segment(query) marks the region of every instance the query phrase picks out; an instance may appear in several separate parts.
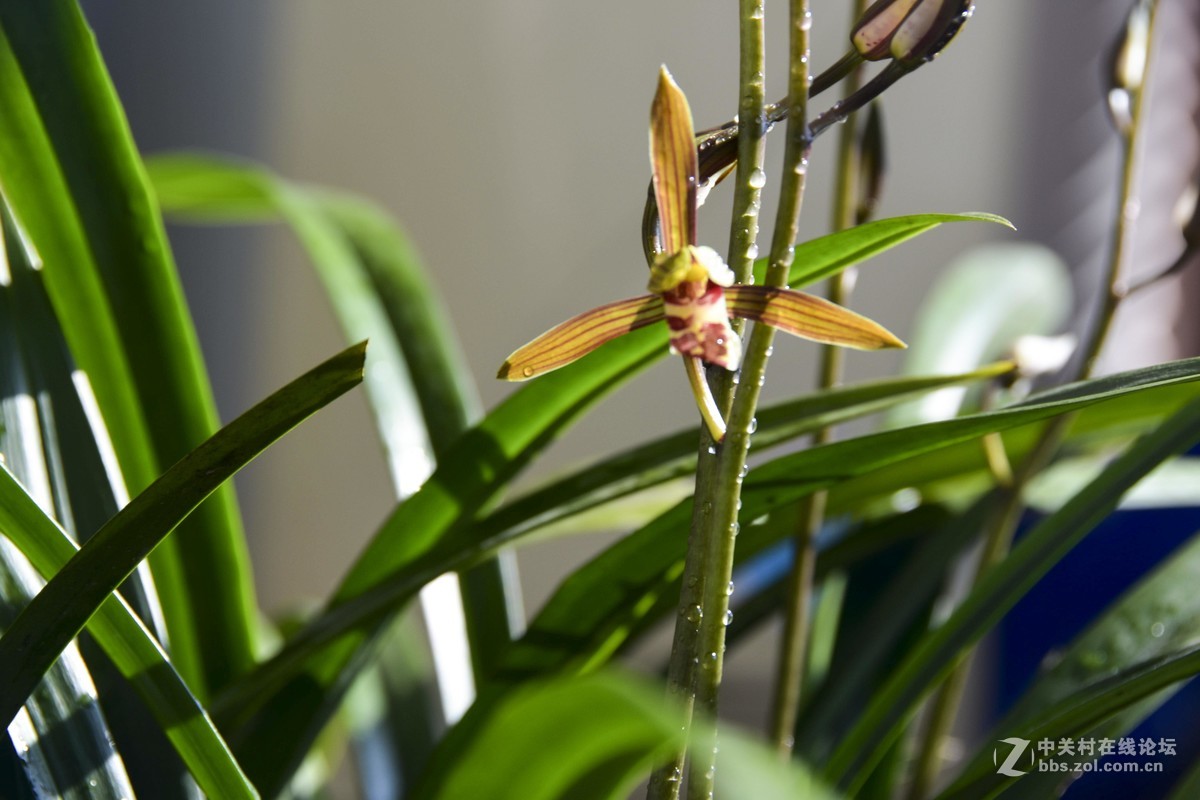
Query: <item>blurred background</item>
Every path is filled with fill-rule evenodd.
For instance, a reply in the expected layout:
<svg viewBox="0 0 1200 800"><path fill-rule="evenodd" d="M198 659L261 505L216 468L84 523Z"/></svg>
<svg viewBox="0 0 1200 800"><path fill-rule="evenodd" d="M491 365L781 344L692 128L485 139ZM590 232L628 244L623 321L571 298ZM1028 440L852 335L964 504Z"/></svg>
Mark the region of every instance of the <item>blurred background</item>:
<svg viewBox="0 0 1200 800"><path fill-rule="evenodd" d="M132 0L118 5L84 2L143 151L194 148L223 151L263 162L287 177L358 191L384 204L405 225L448 306L487 407L511 390L492 376L508 352L570 314L642 291L646 275L638 235L648 175L647 122L657 67L665 62L688 95L700 129L733 116L737 99L736 2L705 0L599 3L487 0L471 3L390 3L374 0L172 3ZM1085 325L1108 248L1117 179L1117 145L1103 102L1109 53L1130 0L983 0L957 40L936 62L902 81L884 99L890 167L879 216L935 211L989 211L1012 219L1022 239L1050 245L1071 267L1077 294L1076 328ZM264 608L278 612L326 594L395 501L361 392L341 401L277 445L238 479ZM224 420L339 348L341 338L299 247L282 227L230 230L176 228L171 232ZM1192 0L1162 0L1158 61L1153 64L1146 173L1134 245L1135 273L1151 275L1176 258L1183 246L1172 210L1196 175L1200 10ZM665 361L612 397L553 448L528 481L696 422L680 368ZM864 268L852 305L905 338L928 285L955 255L978 243L1015 238L999 226L955 224L888 254ZM1140 294L1123 313L1105 367L1124 368L1195 353L1198 333L1184 298L1197 296L1195 275L1184 275ZM569 569L609 539L595 537L538 544L520 552L528 606L534 610ZM766 398L788 397L813 385L815 347L789 338L776 346ZM802 239L828 231L833 136L813 152ZM814 65L824 67L845 51L850 2L815 0ZM768 94L784 95L786 3L768 3ZM717 190L701 215L701 242L725 249L729 192ZM850 380L895 372L898 355L852 353ZM765 679L771 665L750 663L751 646L732 654L728 673L746 687ZM763 225L769 231L782 144L771 139Z"/></svg>

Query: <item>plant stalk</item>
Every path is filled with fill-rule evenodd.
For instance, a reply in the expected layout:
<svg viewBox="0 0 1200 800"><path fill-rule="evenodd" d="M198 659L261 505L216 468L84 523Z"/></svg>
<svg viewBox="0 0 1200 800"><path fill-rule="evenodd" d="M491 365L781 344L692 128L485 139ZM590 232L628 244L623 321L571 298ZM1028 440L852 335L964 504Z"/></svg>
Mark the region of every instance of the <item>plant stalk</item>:
<svg viewBox="0 0 1200 800"><path fill-rule="evenodd" d="M757 179L764 163L766 134L764 0L739 0L740 95L738 119L758 122L740 126L738 133L738 158L728 260L738 283L745 283L751 275L756 245L762 182ZM693 618L702 601L707 568L704 534L709 528L711 505L699 499L713 496L719 484L717 445L707 426L701 430L692 519L679 606L668 672L668 693L681 707L685 726L690 726L695 700L695 674L699 628ZM647 796L649 800L674 800L680 796L686 753L681 750L651 775ZM728 417L735 384L723 369L709 380L722 418ZM733 329L740 335L745 322L732 320Z"/></svg>
<svg viewBox="0 0 1200 800"><path fill-rule="evenodd" d="M755 414L775 331L768 325L755 325L751 331L729 416L726 437L717 454L717 484L711 497L712 509L704 539L706 575L703 584L696 676L696 704L715 718L722 675L726 627L729 620L729 588L733 567L741 489ZM810 11L807 0L790 0L791 32L789 82L790 105L779 203L765 284L771 286L785 286L792 261L807 173L807 158L811 143L807 120ZM694 747L688 786L689 800L712 798L716 765L716 742L709 742L707 747Z"/></svg>
<svg viewBox="0 0 1200 800"><path fill-rule="evenodd" d="M782 758L789 758L794 745L794 731L801 701L807 661L816 549L816 536L824 523L827 492L819 491L804 499L800 504L795 556L789 579L784 629L779 652L769 734ZM858 172L859 165L856 137L856 115L851 113L839 134L832 228L836 231L845 230L856 224ZM819 388L828 389L840 384L845 355L840 348L828 346L821 349ZM830 279L827 298L842 306L847 302L855 277L853 267ZM849 72L843 98L853 95L861 87L862 73L860 60ZM833 438L832 428L825 427L812 435L812 445L825 444ZM857 0L852 11L851 24L865 12L869 0Z"/></svg>
<svg viewBox="0 0 1200 800"><path fill-rule="evenodd" d="M1130 250L1133 224L1136 220L1138 205L1136 195L1140 172L1140 153L1143 135L1143 113L1146 84L1150 76L1154 52L1153 43L1158 4L1157 0L1148 3L1147 52L1147 64L1140 86L1128 88L1132 100L1128 127L1122 133L1123 164L1118 208L1115 216L1109 261L1098 320L1084 346L1084 354L1079 379L1091 378L1119 306L1129 290L1124 281Z"/></svg>
<svg viewBox="0 0 1200 800"><path fill-rule="evenodd" d="M1092 377L1118 308L1127 291L1123 278L1129 256L1132 226L1136 218L1136 193L1139 176L1145 82L1149 75L1157 5L1156 0L1148 5L1147 65L1141 86L1130 88L1132 100L1128 127L1121 131L1123 158L1120 191L1103 293L1096 323L1085 343L1076 380L1083 380ZM1037 446L1011 480L1011 485L1000 490L1005 500L994 524L990 525L975 580L975 585L991 567L1003 560L1009 548L1023 509L1022 496L1025 485L1054 455L1075 415L1065 415L1050 422ZM918 800L931 794L939 771L941 746L956 719L970 666L971 653L967 652L947 678L931 705L929 723L916 764L908 798ZM1004 476L997 474L997 483L1002 485Z"/></svg>

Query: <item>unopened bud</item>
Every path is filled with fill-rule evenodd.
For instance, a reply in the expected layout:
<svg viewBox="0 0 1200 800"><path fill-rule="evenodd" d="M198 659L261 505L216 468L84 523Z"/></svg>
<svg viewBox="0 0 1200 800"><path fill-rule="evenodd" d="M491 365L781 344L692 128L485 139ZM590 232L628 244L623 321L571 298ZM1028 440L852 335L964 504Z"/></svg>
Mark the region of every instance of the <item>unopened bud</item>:
<svg viewBox="0 0 1200 800"><path fill-rule="evenodd" d="M859 151L859 191L856 212L856 222L861 225L872 217L882 194L884 178L886 171L886 151L882 113L880 105L876 100L868 109L866 122L858 143Z"/></svg>
<svg viewBox="0 0 1200 800"><path fill-rule="evenodd" d="M955 35L973 11L973 0L879 0L867 9L855 27L851 38L855 48L866 60L879 60L890 57L904 64L918 64L932 59Z"/></svg>
<svg viewBox="0 0 1200 800"><path fill-rule="evenodd" d="M1107 99L1111 116L1119 131L1127 135L1132 125L1133 97L1143 87L1149 55L1149 42L1153 9L1149 0L1138 0L1130 11L1123 29L1113 50Z"/></svg>
<svg viewBox="0 0 1200 800"><path fill-rule="evenodd" d="M1012 361L1016 364L1016 374L1022 378L1031 378L1057 372L1066 366L1077 346L1077 340L1074 334L1063 334L1056 336L1024 335L1018 338L1014 343L1012 351Z"/></svg>

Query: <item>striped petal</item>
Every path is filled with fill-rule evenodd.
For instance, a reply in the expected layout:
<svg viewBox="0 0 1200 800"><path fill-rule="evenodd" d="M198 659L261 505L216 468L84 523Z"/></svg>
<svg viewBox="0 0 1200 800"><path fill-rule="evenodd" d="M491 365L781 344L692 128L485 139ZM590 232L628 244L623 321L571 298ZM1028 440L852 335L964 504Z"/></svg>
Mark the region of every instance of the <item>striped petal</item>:
<svg viewBox="0 0 1200 800"><path fill-rule="evenodd" d="M664 319L663 303L659 297L651 295L616 302L595 308L558 325L511 354L499 370L497 377L503 380L523 381L564 366L594 350L603 344L621 335Z"/></svg>
<svg viewBox="0 0 1200 800"><path fill-rule="evenodd" d="M731 316L762 322L785 332L817 342L866 350L896 347L904 348L904 343L884 328L873 321L826 300L797 291L761 286L746 286L738 285L725 290L727 308Z"/></svg>
<svg viewBox="0 0 1200 800"><path fill-rule="evenodd" d="M692 118L687 99L664 66L660 72L660 79L651 110L650 149L654 187L661 229L661 245L664 253L673 254L694 242L696 224L698 160Z"/></svg>

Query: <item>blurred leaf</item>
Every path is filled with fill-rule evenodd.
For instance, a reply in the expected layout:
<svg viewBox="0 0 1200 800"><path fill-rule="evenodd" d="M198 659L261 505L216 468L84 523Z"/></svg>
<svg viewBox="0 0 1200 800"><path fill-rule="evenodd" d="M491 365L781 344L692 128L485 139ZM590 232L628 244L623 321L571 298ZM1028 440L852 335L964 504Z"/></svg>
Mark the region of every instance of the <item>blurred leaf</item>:
<svg viewBox="0 0 1200 800"><path fill-rule="evenodd" d="M0 115L7 123L0 141L0 187L43 264L46 284L75 360L91 382L130 490L136 493L216 429L216 415L199 350L160 219L119 104L90 32L74 0L28 3L6 0L0 3ZM178 665L199 692L222 686L253 663L254 604L250 572L232 489L225 488L193 515L184 531L159 550L152 561Z"/></svg>
<svg viewBox="0 0 1200 800"><path fill-rule="evenodd" d="M1183 457L1167 461L1151 472L1122 498L1119 508L1125 510L1191 507L1200 505L1200 458ZM1052 513L1103 470L1105 460L1098 457L1065 459L1050 466L1031 481L1023 498L1030 507L1046 513Z"/></svg>
<svg viewBox="0 0 1200 800"><path fill-rule="evenodd" d="M414 796L418 800L485 797L494 798L598 800L625 797L657 762L685 743L678 712L665 704L661 690L610 674L532 684L507 698L440 785L421 784ZM832 796L798 767L782 763L766 747L723 726L720 736L720 760L716 775L718 795L779 800L801 797L822 799ZM695 735L693 742L706 741L708 735Z"/></svg>
<svg viewBox="0 0 1200 800"><path fill-rule="evenodd" d="M1031 740L1075 738L1094 730L1113 716L1144 700L1200 673L1200 645L1153 657L1124 668L1040 709L1013 731ZM1035 782L1028 778L1009 779L996 773L994 764L988 763L972 771L971 780L959 780L942 794L942 798L968 798L994 795L999 790L1013 785L1018 797L1046 796L1032 793L1030 788ZM1060 783L1068 776L1059 774L1053 782ZM1038 771L1030 776L1043 776Z"/></svg>
<svg viewBox="0 0 1200 800"><path fill-rule="evenodd" d="M415 589L452 566L466 553L473 559L479 553L470 521L545 447L603 396L666 352L666 327L641 329L614 341L574 363L522 387L458 440L420 491L403 503L380 529L346 577L325 614L278 655L219 699L219 716L226 720L226 729L236 729L246 768L270 792L282 786L327 720L357 669L379 623L409 598ZM796 259L796 275L808 280L830 274L944 222L977 218L952 215L903 218L864 233L858 228L822 240L805 250L805 260ZM271 753L253 745L264 739L278 743ZM363 605L350 602L370 591Z"/></svg>
<svg viewBox="0 0 1200 800"><path fill-rule="evenodd" d="M1024 736L1039 720L1054 717L1048 710L1070 705L1073 696L1111 679L1116 672L1129 670L1145 662L1171 655L1197 644L1196 618L1200 615L1200 597L1194 589L1200 581L1200 536L1196 536L1123 594L1065 648L1048 659L1052 664L1041 672L1003 719L993 727L995 734L988 741L1009 736ZM1167 697L1159 695L1139 703L1133 703L1101 723L1094 736L1116 738L1125 735ZM955 788L984 779L990 787L1009 782L995 774L990 752L978 754L955 782ZM1042 779L1022 782L1022 791L1035 793L1034 788ZM1057 736L1068 736L1065 728Z"/></svg>
<svg viewBox="0 0 1200 800"><path fill-rule="evenodd" d="M896 663L928 627L931 611L956 559L973 541L991 507L985 499L960 514L949 514L943 509L920 508L884 523L891 528L917 527L922 533L908 549L893 549L850 572L852 581L829 679L815 692L808 694L795 733L796 751L817 763L823 763L878 686L884 682Z"/></svg>
<svg viewBox="0 0 1200 800"><path fill-rule="evenodd" d="M990 412L884 432L839 443L771 462L771 474L753 473L751 481L783 483L785 473L797 480L806 480L809 473L839 476L838 485L830 491L830 512L863 512L869 502L886 499L899 490L916 486L924 500L963 499L954 484L987 474L978 435L1000 430L1012 461L1019 461L1042 436L1042 426L1036 422L1067 411L1079 411L1069 429L1067 446L1081 450L1099 443L1110 444L1147 431L1199 394L1200 359L1188 359L1062 386L1033 395L1025 401ZM964 499L968 502L991 483L971 485ZM867 466L843 469L838 463Z"/></svg>
<svg viewBox="0 0 1200 800"><path fill-rule="evenodd" d="M1160 462L1192 445L1200 436L1200 401L1192 401L1160 427L1136 442L1108 467L1102 475L1055 514L1047 518L1022 539L1005 561L987 573L945 624L930 633L895 670L886 684L879 689L853 729L844 737L826 765L825 774L837 784L854 784L865 778L871 766L893 740L918 703L933 686L952 669L959 655L992 627L1055 563L1116 507L1121 495Z"/></svg>
<svg viewBox="0 0 1200 800"><path fill-rule="evenodd" d="M903 360L904 375L934 375L970 370L987 361L1010 356L1014 340L1023 335L1046 335L1057 332L1072 308L1072 291L1066 266L1050 249L1030 243L1002 243L973 248L956 259L940 274L915 317L916 327ZM889 428L950 418L957 414L967 391L963 387L930 394L916 402L893 409L888 418Z"/></svg>
<svg viewBox="0 0 1200 800"><path fill-rule="evenodd" d="M175 464L91 537L24 609L0 639L0 722L10 721L44 673L105 600L135 569L208 495L287 431L361 382L365 342L337 355L266 398Z"/></svg>
<svg viewBox="0 0 1200 800"><path fill-rule="evenodd" d="M304 246L348 340L368 339L373 343L366 370L367 392L398 498L403 500L419 488L432 471L435 462L479 414L472 384L441 308L406 238L384 212L368 202L287 181L256 165L190 154L161 157L150 162L151 176L167 209L189 220L206 222L259 220L269 216L286 221ZM497 654L511 639L510 629L522 618L513 555L501 555L498 562L482 565L463 576L461 604L453 593L428 592L421 598L446 718L456 718L463 697L469 702L475 680L462 654L469 651L478 674L490 670ZM455 633L468 625L469 648Z"/></svg>

